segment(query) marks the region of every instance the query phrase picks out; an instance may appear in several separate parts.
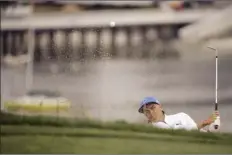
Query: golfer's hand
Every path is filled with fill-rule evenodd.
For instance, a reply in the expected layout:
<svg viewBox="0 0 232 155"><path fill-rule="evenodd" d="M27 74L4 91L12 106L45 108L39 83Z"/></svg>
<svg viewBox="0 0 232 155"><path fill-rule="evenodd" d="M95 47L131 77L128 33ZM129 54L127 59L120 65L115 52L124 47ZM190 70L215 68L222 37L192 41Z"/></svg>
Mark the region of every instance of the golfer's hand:
<svg viewBox="0 0 232 155"><path fill-rule="evenodd" d="M213 123L219 115L219 112L217 111L215 111L208 119L204 121L205 125L209 125Z"/></svg>

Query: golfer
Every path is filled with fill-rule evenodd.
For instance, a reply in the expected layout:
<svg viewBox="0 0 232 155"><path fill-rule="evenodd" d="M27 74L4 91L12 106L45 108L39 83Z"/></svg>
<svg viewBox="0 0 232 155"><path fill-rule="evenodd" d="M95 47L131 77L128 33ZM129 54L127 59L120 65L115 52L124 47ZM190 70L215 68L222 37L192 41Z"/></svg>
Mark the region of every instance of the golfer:
<svg viewBox="0 0 232 155"><path fill-rule="evenodd" d="M217 111L216 111L207 119L199 123L197 123L187 114L182 112L175 114L171 115L167 115L164 111L161 104L160 103L156 98L152 97L145 97L140 104L139 110L139 113L143 113L147 118L148 119L148 123L150 123L154 126L158 128L167 129L174 129L193 130L198 130L207 132L203 129L203 128L213 123L217 116L219 116L219 112Z"/></svg>

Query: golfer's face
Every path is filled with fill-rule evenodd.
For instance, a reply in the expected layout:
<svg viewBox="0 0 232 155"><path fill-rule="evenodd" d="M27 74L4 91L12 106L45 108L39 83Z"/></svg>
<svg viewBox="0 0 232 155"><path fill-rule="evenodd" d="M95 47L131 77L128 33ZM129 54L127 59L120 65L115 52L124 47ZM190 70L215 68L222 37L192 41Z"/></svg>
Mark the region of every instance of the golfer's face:
<svg viewBox="0 0 232 155"><path fill-rule="evenodd" d="M155 104L149 104L143 107L143 111L144 115L149 119L147 120L152 120L156 118L157 111L159 111L160 107L159 109L159 105Z"/></svg>

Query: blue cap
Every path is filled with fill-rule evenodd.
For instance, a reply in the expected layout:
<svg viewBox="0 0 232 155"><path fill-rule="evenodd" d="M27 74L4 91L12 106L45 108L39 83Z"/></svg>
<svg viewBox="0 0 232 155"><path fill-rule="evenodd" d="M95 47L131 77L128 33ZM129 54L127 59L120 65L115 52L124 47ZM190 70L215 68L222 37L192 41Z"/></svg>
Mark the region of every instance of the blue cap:
<svg viewBox="0 0 232 155"><path fill-rule="evenodd" d="M142 109L144 105L151 103L153 103L160 104L160 103L156 98L152 97L145 97L140 104L140 107L138 111L141 113L142 113Z"/></svg>

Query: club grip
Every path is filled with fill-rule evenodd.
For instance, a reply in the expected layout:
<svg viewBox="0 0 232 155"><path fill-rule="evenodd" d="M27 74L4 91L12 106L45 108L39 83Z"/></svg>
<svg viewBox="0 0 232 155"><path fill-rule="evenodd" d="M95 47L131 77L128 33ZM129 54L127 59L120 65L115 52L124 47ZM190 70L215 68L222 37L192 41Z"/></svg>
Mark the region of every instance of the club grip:
<svg viewBox="0 0 232 155"><path fill-rule="evenodd" d="M218 105L219 104L215 103L215 111L218 111Z"/></svg>

